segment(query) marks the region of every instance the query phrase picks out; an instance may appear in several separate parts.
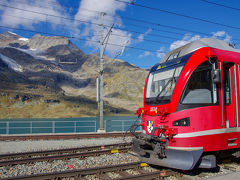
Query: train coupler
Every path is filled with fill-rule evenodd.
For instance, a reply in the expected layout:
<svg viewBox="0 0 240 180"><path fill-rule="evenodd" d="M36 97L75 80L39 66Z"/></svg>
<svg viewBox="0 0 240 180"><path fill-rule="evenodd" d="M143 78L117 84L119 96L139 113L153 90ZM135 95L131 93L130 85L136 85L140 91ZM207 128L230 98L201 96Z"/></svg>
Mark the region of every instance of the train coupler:
<svg viewBox="0 0 240 180"><path fill-rule="evenodd" d="M153 153L156 157L161 158L166 158L165 149L166 149L165 144L161 143L156 143L153 150Z"/></svg>
<svg viewBox="0 0 240 180"><path fill-rule="evenodd" d="M203 152L203 148L195 149L190 149L188 150L176 148L172 147L172 148L168 147L167 144L164 145L159 142L151 143L150 144L148 140L134 138L133 141L133 150L140 155L139 156L139 157L142 162L145 162L149 164L159 165L160 166L178 169L185 170L190 170L196 167L197 166ZM214 159L212 158L204 158L200 164L199 168L213 167L214 165Z"/></svg>

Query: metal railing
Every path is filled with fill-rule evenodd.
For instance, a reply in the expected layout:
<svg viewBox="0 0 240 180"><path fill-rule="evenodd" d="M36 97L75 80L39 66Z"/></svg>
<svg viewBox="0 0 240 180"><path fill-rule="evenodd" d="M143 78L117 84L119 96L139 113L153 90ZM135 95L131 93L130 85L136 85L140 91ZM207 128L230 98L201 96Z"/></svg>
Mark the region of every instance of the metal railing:
<svg viewBox="0 0 240 180"><path fill-rule="evenodd" d="M96 132L96 122L97 121L94 120L90 121L14 121L0 122L0 134L24 134L43 133L67 133L88 132Z"/></svg>
<svg viewBox="0 0 240 180"><path fill-rule="evenodd" d="M125 131L129 130L130 127L134 121L119 119L121 120L106 120L105 125L105 129L107 132L110 131ZM139 130L139 128L136 129Z"/></svg>
<svg viewBox="0 0 240 180"><path fill-rule="evenodd" d="M99 124L98 119L87 119L89 120L73 121L69 120L69 121L64 120L64 121L51 120L41 121L37 120L33 121L22 121L18 120L0 121L0 134L26 134L47 133L78 133L91 132L95 132L99 129ZM104 127L106 131L106 132L121 131L125 131L129 129L129 128L135 120L133 119L129 120L125 119L110 119L108 120L104 120Z"/></svg>

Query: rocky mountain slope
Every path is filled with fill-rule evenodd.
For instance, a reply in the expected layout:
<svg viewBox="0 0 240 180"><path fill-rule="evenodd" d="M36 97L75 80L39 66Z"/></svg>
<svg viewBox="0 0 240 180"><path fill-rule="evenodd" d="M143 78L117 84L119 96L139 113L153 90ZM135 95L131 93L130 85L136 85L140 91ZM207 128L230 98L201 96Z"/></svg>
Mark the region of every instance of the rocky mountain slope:
<svg viewBox="0 0 240 180"><path fill-rule="evenodd" d="M67 117L94 116L98 114L97 105L95 101L96 95L96 79L99 75L99 56L96 54L86 54L82 51L68 39L64 37L47 37L37 34L30 39L25 38L10 32L6 32L0 35L0 118L39 117ZM109 115L116 114L133 114L137 107L142 105L144 83L147 75L147 71L136 67L126 62L116 59L114 60L108 57L104 57L104 113Z"/></svg>

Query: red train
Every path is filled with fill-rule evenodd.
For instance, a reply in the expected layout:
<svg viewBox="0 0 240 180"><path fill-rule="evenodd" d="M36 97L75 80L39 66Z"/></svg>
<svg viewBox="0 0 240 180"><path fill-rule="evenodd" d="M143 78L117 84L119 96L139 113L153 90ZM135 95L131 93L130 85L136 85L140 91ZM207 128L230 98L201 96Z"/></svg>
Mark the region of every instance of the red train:
<svg viewBox="0 0 240 180"><path fill-rule="evenodd" d="M240 100L240 51L225 42L221 40L204 38L185 45L170 52L166 55L160 63L153 66L150 71L145 84L144 97L144 107L137 110L137 114L141 117L141 123L134 124L130 129L136 137L133 141L134 150L138 153L141 160L150 164L179 169L184 170L190 170L194 168L212 168L216 167L216 153L225 150L237 150L240 146L239 104ZM134 133L134 131L138 126L142 126L142 133Z"/></svg>

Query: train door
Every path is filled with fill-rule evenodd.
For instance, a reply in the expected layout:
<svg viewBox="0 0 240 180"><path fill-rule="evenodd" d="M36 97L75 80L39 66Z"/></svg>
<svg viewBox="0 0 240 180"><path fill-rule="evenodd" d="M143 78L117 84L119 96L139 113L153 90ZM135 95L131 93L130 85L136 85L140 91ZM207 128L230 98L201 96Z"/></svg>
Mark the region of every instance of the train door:
<svg viewBox="0 0 240 180"><path fill-rule="evenodd" d="M231 63L223 62L223 78L224 94L224 98L225 106L224 104L225 112L225 122L226 128L236 127L237 123L236 122L236 107L235 90L236 86L235 73L235 67L233 63Z"/></svg>

